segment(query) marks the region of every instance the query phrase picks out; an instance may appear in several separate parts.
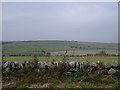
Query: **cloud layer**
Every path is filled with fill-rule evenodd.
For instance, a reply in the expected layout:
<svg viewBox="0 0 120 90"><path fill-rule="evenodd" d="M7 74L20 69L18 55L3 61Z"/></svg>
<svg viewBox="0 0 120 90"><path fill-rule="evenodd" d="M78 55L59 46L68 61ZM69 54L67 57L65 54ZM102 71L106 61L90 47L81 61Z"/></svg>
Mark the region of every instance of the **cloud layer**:
<svg viewBox="0 0 120 90"><path fill-rule="evenodd" d="M15 40L61 40L76 40L81 41L100 42L107 42L111 43L111 42L115 43L118 42L118 11L117 13L118 8L117 3L112 3L114 2L108 3L99 3L101 2L95 3L91 2L91 3L86 2L86 3L81 2L77 3L64 3L66 2L60 3L33 3L27 3L23 2L25 3L3 3L3 39L4 41Z"/></svg>

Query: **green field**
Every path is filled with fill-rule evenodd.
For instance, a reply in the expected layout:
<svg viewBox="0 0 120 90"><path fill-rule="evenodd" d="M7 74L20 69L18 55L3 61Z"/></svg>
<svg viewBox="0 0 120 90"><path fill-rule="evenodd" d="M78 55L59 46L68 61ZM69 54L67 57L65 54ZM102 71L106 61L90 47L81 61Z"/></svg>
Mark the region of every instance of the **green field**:
<svg viewBox="0 0 120 90"><path fill-rule="evenodd" d="M59 54L63 54L65 50L69 51L68 54L77 54L79 55L91 53L91 54L96 53L100 51L105 51L109 54L118 54L118 45L113 43L102 43L90 42L86 42L70 41L64 41L50 40L47 40L43 41L16 41L6 42L2 42L2 54L6 56L13 55L19 55L17 56L24 55L40 55L42 50L47 51L45 52L49 52L53 55Z"/></svg>
<svg viewBox="0 0 120 90"><path fill-rule="evenodd" d="M111 54L118 55L118 51L116 50L108 50L104 49L100 50L95 49L97 50L93 49L95 50L91 50L87 49L89 50L75 50L71 51L73 50L67 52L67 55L80 55L93 54L94 55L100 52L100 51L104 51L108 54ZM57 52L52 52L51 55L64 55L65 51L55 51Z"/></svg>
<svg viewBox="0 0 120 90"><path fill-rule="evenodd" d="M72 61L87 62L94 62L101 61L107 64L109 64L113 61L111 60L115 60L118 61L118 57L116 56L87 56L83 57L66 57L66 59L64 61L68 61L66 62ZM27 61L33 61L33 57L4 57L4 60L7 61L18 61L22 62ZM47 62L52 61L63 61L63 56L62 58L62 56L52 56L50 57L37 57L38 59L38 61L49 61Z"/></svg>
<svg viewBox="0 0 120 90"><path fill-rule="evenodd" d="M100 51L104 51L108 54L118 55L118 45L113 43L105 43L89 42L85 42L71 41L67 41L49 40L46 40L42 41L16 41L6 42L2 42L2 54L4 55L3 59L6 61L22 61L20 62L27 61L32 61L33 59L33 55L38 55L38 60L41 61L63 61L63 60L63 57L66 50L67 50L67 54L65 55L84 55L91 54L93 55L99 53ZM93 62L102 61L107 64L110 63L111 63L112 60L118 60L118 57L116 56L87 56L83 57L84 56L80 57L66 57L66 59L64 61L82 61ZM42 50L52 53L50 57L39 56L42 52ZM11 55L18 55L16 56L9 56ZM60 56L57 56L55 55L59 55Z"/></svg>

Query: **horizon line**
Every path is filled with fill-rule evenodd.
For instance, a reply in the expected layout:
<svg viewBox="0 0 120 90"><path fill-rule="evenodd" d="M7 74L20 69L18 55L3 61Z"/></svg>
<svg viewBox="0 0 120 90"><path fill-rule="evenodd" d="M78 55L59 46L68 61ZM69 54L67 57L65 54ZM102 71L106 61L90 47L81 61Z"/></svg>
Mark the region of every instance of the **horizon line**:
<svg viewBox="0 0 120 90"><path fill-rule="evenodd" d="M23 42L27 41L25 42L30 41L72 41L81 42L85 42L98 43L107 43L120 44L120 43L116 42L101 42L97 41L99 42L95 41L85 41L73 40L65 40L53 39L41 39L39 40L2 40L2 42Z"/></svg>

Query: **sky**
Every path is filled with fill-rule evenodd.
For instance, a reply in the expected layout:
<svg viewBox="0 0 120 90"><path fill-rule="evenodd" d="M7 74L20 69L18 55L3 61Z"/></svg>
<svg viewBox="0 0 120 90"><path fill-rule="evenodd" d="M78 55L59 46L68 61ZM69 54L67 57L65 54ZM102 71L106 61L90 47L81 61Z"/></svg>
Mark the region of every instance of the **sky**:
<svg viewBox="0 0 120 90"><path fill-rule="evenodd" d="M118 3L116 2L55 2L35 2L37 3L31 2L22 2L20 3L11 2L7 3L2 3L2 40L5 41L18 41L39 40L70 40L90 42L98 42L113 43L117 43L118 41Z"/></svg>
<svg viewBox="0 0 120 90"><path fill-rule="evenodd" d="M0 1L0 41L2 41L2 3ZM1 49L1 44L0 47Z"/></svg>

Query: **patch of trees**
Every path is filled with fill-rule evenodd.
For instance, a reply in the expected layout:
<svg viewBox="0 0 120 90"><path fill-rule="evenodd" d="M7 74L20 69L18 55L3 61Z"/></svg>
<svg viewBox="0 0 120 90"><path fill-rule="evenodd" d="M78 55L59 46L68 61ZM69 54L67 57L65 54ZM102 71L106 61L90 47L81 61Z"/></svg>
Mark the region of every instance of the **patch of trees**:
<svg viewBox="0 0 120 90"><path fill-rule="evenodd" d="M21 41L24 42L39 42L39 40L37 41L38 40L34 41Z"/></svg>
<svg viewBox="0 0 120 90"><path fill-rule="evenodd" d="M78 48L75 46L70 46L70 48Z"/></svg>
<svg viewBox="0 0 120 90"><path fill-rule="evenodd" d="M38 50L33 50L35 51L31 51L34 52L42 52Z"/></svg>
<svg viewBox="0 0 120 90"><path fill-rule="evenodd" d="M105 48L96 48L99 49L107 49Z"/></svg>
<svg viewBox="0 0 120 90"><path fill-rule="evenodd" d="M14 42L2 42L3 46L5 44L12 44Z"/></svg>
<svg viewBox="0 0 120 90"><path fill-rule="evenodd" d="M8 56L33 56L35 54L11 54ZM41 54L40 54L36 54L36 56L45 56Z"/></svg>
<svg viewBox="0 0 120 90"><path fill-rule="evenodd" d="M40 51L42 52L42 56L47 56L47 57L51 56L51 53L44 50Z"/></svg>
<svg viewBox="0 0 120 90"><path fill-rule="evenodd" d="M30 55L20 54L16 55L18 54L11 54L8 56L32 56Z"/></svg>

